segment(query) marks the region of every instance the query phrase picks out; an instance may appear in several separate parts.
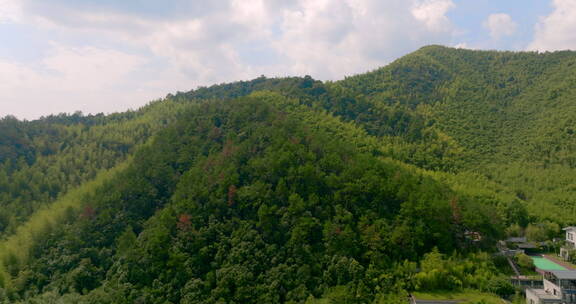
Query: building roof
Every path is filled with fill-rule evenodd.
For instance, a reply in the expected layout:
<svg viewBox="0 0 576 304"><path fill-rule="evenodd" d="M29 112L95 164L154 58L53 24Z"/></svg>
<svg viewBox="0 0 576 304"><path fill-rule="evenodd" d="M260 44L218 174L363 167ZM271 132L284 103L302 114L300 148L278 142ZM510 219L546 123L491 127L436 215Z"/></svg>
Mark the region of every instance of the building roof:
<svg viewBox="0 0 576 304"><path fill-rule="evenodd" d="M561 230L568 231L576 231L576 226L569 226L564 228Z"/></svg>
<svg viewBox="0 0 576 304"><path fill-rule="evenodd" d="M576 280L576 271L574 270L550 270L552 271L548 271L551 273L559 279Z"/></svg>
<svg viewBox="0 0 576 304"><path fill-rule="evenodd" d="M532 243L521 243L517 245L519 247L517 248L524 249L535 249L539 247L536 244Z"/></svg>
<svg viewBox="0 0 576 304"><path fill-rule="evenodd" d="M526 237L511 237L506 240L507 242L516 243L525 243L527 241Z"/></svg>

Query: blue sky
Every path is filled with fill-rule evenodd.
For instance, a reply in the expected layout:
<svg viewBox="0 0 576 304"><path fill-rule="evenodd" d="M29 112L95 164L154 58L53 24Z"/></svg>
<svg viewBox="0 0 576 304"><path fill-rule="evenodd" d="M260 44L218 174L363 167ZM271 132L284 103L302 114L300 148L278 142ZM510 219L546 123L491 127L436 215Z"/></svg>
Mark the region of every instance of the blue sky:
<svg viewBox="0 0 576 304"><path fill-rule="evenodd" d="M25 119L33 119L54 113L82 111L86 113L111 112L137 108L166 94L212 84L253 78L263 74L270 77L308 74L323 80L335 80L382 66L425 45L436 44L475 49L550 51L576 48L576 0L209 0L122 0L0 0L0 117L9 114Z"/></svg>

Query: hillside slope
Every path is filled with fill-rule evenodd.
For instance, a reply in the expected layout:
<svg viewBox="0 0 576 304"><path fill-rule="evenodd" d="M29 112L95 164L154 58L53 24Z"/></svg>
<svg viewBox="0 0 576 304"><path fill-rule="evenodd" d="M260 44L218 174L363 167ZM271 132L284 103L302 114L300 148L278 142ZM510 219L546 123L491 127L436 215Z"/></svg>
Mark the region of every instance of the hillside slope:
<svg viewBox="0 0 576 304"><path fill-rule="evenodd" d="M528 201L539 215L568 223L575 217L576 189L573 178L576 174L576 142L574 132L576 117L576 75L573 68L576 61L576 52L525 53L463 50L432 46L426 47L387 66L369 73L348 78L338 84L377 103L408 105L425 120L425 124L447 136L467 152L460 154L464 170L480 171L484 175L512 191L519 199ZM547 209L551 212L542 213L540 209ZM564 212L569 205L570 213Z"/></svg>
<svg viewBox="0 0 576 304"><path fill-rule="evenodd" d="M350 293L364 293L354 300L362 303L375 297L374 286L368 286L372 272L386 272L403 259L415 260L436 247L443 252L465 247L464 226L482 229L473 219L490 219L490 209L475 209L478 202L462 197L458 207L461 219L453 215L457 193L432 179L392 161L377 157L377 151L365 152L362 146L371 141L366 134L333 118L276 94L261 93L229 101L204 103L186 113L181 120L157 135L151 144L140 149L129 167L83 198L85 207L77 218L71 217L48 234L39 236L28 260L20 263L16 254L7 258L5 280L12 276L11 290L16 298L33 296L40 292L55 291L75 297L76 301L114 303L153 302L216 303L221 301L241 303L296 302L329 295L335 287L342 286ZM358 144L352 143L350 132L356 133Z"/></svg>
<svg viewBox="0 0 576 304"><path fill-rule="evenodd" d="M46 303L310 303L328 301L347 303L394 303L403 300L404 291L472 288L505 296L512 293L498 260L485 253L507 232L526 229L534 239L558 235L560 225L571 224L576 215L575 150L573 123L576 119L573 100L576 77L570 70L576 60L576 52L528 53L476 51L430 46L408 55L383 68L335 82L320 82L309 77L259 78L170 95L138 111L104 116L61 115L23 123L7 116L0 125L0 185L0 228L4 237L0 242L0 299L5 302ZM482 237L474 242L470 232L477 232Z"/></svg>

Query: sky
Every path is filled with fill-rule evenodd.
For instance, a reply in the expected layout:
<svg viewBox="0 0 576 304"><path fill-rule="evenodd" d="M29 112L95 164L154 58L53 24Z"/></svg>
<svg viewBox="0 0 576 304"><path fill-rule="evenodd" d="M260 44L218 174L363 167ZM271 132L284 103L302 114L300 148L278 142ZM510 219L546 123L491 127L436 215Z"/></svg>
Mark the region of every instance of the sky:
<svg viewBox="0 0 576 304"><path fill-rule="evenodd" d="M320 80L335 80L381 67L430 43L462 48L525 51L547 51L576 49L576 0L161 0L0 0L0 117L11 115L28 120L59 113L108 113L138 108L168 94L214 84L255 78L261 75L273 77L310 75Z"/></svg>

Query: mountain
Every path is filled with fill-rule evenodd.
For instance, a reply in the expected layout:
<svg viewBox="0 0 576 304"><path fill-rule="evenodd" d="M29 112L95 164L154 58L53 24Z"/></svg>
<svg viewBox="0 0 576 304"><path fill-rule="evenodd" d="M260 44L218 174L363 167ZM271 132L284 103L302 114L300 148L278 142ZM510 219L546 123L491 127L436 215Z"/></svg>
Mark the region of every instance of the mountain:
<svg viewBox="0 0 576 304"><path fill-rule="evenodd" d="M574 133L574 124L576 117L576 104L572 98L576 93L576 77L572 68L576 61L576 53L568 51L548 53L522 53L458 50L435 46L429 46L398 60L387 67L362 75L355 76L342 81L341 85L376 102L407 105L424 117L427 124L453 141L466 152L462 168L472 171L479 171L485 176L508 189L519 199L528 202L535 215L569 224L576 215L573 208L576 197L574 180L576 164L576 149Z"/></svg>
<svg viewBox="0 0 576 304"><path fill-rule="evenodd" d="M515 292L505 278L509 271L500 259L490 256L496 240L522 229L534 240L558 235L560 226L572 223L576 210L574 122L576 110L571 99L576 79L570 68L576 60L575 52L527 53L463 50L429 45L382 68L334 82L322 82L309 77L265 78L212 86L168 96L136 111L107 115L60 115L24 122L8 116L0 121L0 265L0 298L11 303L403 303L407 292L472 289L508 297Z"/></svg>

